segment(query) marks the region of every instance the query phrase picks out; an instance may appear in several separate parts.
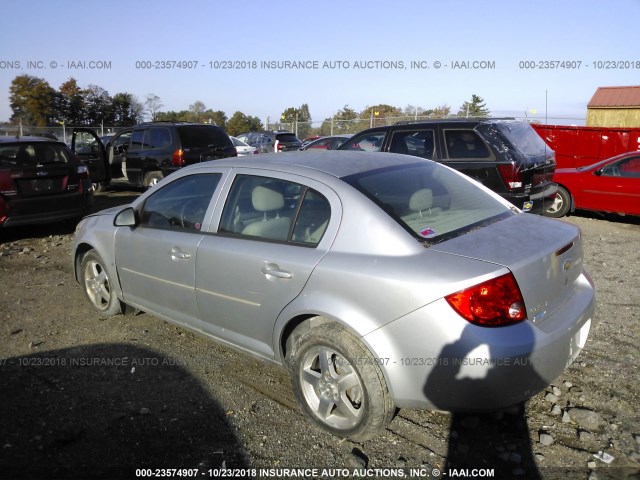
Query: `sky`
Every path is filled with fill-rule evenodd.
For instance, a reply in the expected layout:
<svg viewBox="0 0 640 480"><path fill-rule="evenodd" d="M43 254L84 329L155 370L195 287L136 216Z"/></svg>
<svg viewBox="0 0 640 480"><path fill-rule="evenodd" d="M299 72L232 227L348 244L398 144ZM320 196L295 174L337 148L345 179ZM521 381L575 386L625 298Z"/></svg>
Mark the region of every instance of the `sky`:
<svg viewBox="0 0 640 480"><path fill-rule="evenodd" d="M584 124L587 104L598 86L640 85L640 0L597 1L593 0L506 0L426 0L282 1L152 0L91 2L71 0L3 0L0 21L0 122L10 119L9 88L15 76L27 74L46 80L55 90L72 76L83 89L92 84L105 88L112 95L127 91L143 101L149 93L159 96L163 111L184 110L198 100L208 108L224 111L230 118L236 111L274 122L286 108L308 104L312 119L319 123L347 105L359 112L370 105L387 104L402 108L411 105L427 108L449 105L453 113L474 94L483 98L492 114L538 117L547 123Z"/></svg>

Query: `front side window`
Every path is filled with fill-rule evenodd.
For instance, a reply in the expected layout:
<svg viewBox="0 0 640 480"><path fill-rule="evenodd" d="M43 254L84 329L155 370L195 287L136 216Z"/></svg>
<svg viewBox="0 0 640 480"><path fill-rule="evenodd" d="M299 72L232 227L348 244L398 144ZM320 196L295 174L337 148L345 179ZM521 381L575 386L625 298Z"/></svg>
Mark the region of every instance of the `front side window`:
<svg viewBox="0 0 640 480"><path fill-rule="evenodd" d="M632 178L640 178L640 156L638 157L630 157L613 163L603 168L602 173L603 176L616 176Z"/></svg>
<svg viewBox="0 0 640 480"><path fill-rule="evenodd" d="M233 184L223 211L219 232L250 238L271 241L279 241L307 245L317 245L321 239L328 224L330 213L329 202L318 192L301 184L276 178L248 175L238 175Z"/></svg>
<svg viewBox="0 0 640 480"><path fill-rule="evenodd" d="M340 147L340 150L362 151L377 152L381 150L386 134L385 130L378 132L372 132L359 135L348 141Z"/></svg>
<svg viewBox="0 0 640 480"><path fill-rule="evenodd" d="M368 197L415 237L428 244L438 243L515 214L505 205L470 180L457 173L432 162L424 162L416 164L387 168L351 176L343 179Z"/></svg>
<svg viewBox="0 0 640 480"><path fill-rule="evenodd" d="M156 191L146 199L139 213L140 225L145 227L196 232L201 230L205 215L213 194L221 178L221 174L199 174L179 178Z"/></svg>
<svg viewBox="0 0 640 480"><path fill-rule="evenodd" d="M444 134L448 157L451 159L481 159L490 157L490 151L484 142L476 132L472 130L445 130Z"/></svg>

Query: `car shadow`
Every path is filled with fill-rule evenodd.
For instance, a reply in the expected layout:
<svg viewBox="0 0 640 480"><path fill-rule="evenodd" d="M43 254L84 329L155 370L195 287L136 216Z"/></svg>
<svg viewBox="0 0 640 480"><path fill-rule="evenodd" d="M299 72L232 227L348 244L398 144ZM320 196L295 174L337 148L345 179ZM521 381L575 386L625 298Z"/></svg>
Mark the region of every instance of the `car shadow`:
<svg viewBox="0 0 640 480"><path fill-rule="evenodd" d="M78 347L4 359L0 363L0 409L2 416L0 427L0 470L4 478L135 478L137 469L198 469L198 476L210 476L207 471L213 468L248 468L249 462L223 408L199 382L177 360L148 349L120 344L105 344Z"/></svg>
<svg viewBox="0 0 640 480"><path fill-rule="evenodd" d="M517 362L510 360L508 366L503 364L491 352L491 346L482 351L483 343L475 337L471 326L466 326L459 339L445 346L440 353L424 387L425 396L437 407L449 411L451 404L465 405L465 410L452 413L448 440L448 449L443 472L448 472L454 469L493 469L496 478L518 478L537 479L541 478L534 459L525 406L521 404L486 413L474 413L474 405L505 402L495 380L507 373L509 386L518 385L514 388L529 390L536 393L548 384L535 371L534 360L528 356L519 357ZM520 339L528 352L533 352L534 334L528 325L521 324ZM482 364L487 365L483 377L478 379L479 372L467 366ZM489 389L485 386L489 383L494 387Z"/></svg>

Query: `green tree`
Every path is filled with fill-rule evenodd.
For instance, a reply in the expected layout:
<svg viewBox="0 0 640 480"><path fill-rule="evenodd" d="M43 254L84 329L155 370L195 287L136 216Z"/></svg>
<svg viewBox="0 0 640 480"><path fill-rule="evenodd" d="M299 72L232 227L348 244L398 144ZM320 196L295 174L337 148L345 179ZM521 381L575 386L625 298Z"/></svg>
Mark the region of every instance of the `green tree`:
<svg viewBox="0 0 640 480"><path fill-rule="evenodd" d="M10 94L9 98L12 111L11 121L16 124L21 120L25 125L34 126L45 126L54 124L54 112L56 92L44 79L39 78L25 74L15 77L10 86Z"/></svg>
<svg viewBox="0 0 640 480"><path fill-rule="evenodd" d="M113 109L114 117L113 122L115 126L130 126L139 123L142 119L144 107L131 93L118 93L113 96Z"/></svg>
<svg viewBox="0 0 640 480"><path fill-rule="evenodd" d="M473 93L471 102L465 101L458 111L458 116L479 117L484 117L489 115L489 111L486 106L484 99L474 94Z"/></svg>
<svg viewBox="0 0 640 480"><path fill-rule="evenodd" d="M203 118L206 123L211 123L220 127L225 128L227 120L226 114L222 111L213 111L212 109L208 109L202 113Z"/></svg>
<svg viewBox="0 0 640 480"><path fill-rule="evenodd" d="M370 106L364 109L360 114L361 123L358 123L366 128L372 126L380 126L397 121L397 118L403 116L403 112L400 108L391 106L386 104L380 104L378 105Z"/></svg>
<svg viewBox="0 0 640 480"><path fill-rule="evenodd" d="M103 124L107 125L115 123L115 97L112 99L108 92L103 88L96 85L90 84L87 88L83 90L84 107L85 109L83 123L89 126L97 126Z"/></svg>
<svg viewBox="0 0 640 480"><path fill-rule="evenodd" d="M253 131L257 131L261 129L262 125L261 124L258 119L254 117L250 117L239 111L236 111L232 116L226 123L226 130L229 135L235 136L245 132ZM258 120L257 126L255 120Z"/></svg>
<svg viewBox="0 0 640 480"><path fill-rule="evenodd" d="M55 120L59 122L63 122L67 125L83 125L85 118L85 105L84 92L78 85L75 79L72 77L61 85L55 98Z"/></svg>
<svg viewBox="0 0 640 480"><path fill-rule="evenodd" d="M355 133L363 128L358 129L359 124L358 120L359 116L358 113L347 105L345 105L342 109L338 110L333 116L324 120L320 128L319 133L320 135L341 134Z"/></svg>
<svg viewBox="0 0 640 480"><path fill-rule="evenodd" d="M294 126L291 128L296 131L299 138L306 138L311 130L311 123L312 121L308 105L306 103L297 108L289 107L281 114L280 120L284 123L289 123Z"/></svg>

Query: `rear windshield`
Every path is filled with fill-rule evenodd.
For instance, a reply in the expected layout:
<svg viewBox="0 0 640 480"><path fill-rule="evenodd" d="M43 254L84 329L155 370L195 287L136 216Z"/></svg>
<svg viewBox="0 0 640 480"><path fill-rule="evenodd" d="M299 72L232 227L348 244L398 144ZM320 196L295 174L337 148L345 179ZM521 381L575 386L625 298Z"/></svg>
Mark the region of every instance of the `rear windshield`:
<svg viewBox="0 0 640 480"><path fill-rule="evenodd" d="M181 126L177 127L178 132L181 140L181 145L183 149L202 148L206 148L210 147L215 148L234 147L227 134L222 130L213 126L203 125L190 125L188 126Z"/></svg>
<svg viewBox="0 0 640 480"><path fill-rule="evenodd" d="M294 134L290 133L287 133L283 134L278 134L276 135L276 139L280 142L297 143L301 143L301 142Z"/></svg>
<svg viewBox="0 0 640 480"><path fill-rule="evenodd" d="M376 203L388 214L415 237L429 245L434 244L495 222L515 214L508 207L475 184L461 175L433 162L420 163L387 168L346 177L342 179L362 192Z"/></svg>
<svg viewBox="0 0 640 480"><path fill-rule="evenodd" d="M506 121L504 122L496 122L494 125L507 139L512 145L528 156L537 156L549 154L552 150L528 123L520 121Z"/></svg>
<svg viewBox="0 0 640 480"><path fill-rule="evenodd" d="M69 150L63 144L40 142L28 143L6 144L0 145L0 167L5 168L35 167L40 165L69 163L71 159Z"/></svg>

